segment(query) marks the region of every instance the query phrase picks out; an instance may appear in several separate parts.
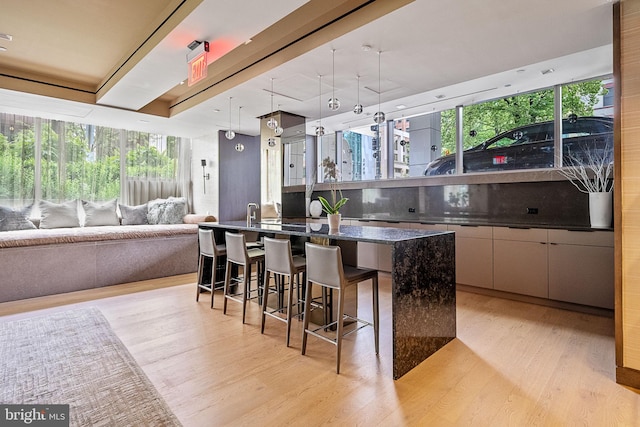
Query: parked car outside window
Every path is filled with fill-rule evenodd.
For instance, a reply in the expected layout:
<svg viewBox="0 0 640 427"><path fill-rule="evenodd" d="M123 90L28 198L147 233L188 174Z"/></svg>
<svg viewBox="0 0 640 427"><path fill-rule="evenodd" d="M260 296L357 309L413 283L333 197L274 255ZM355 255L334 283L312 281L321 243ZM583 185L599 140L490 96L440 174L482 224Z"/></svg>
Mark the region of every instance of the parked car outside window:
<svg viewBox="0 0 640 427"><path fill-rule="evenodd" d="M464 172L483 172L524 169L549 168L554 167L554 121L548 121L515 128L498 135L476 146L464 151L463 156ZM612 156L613 138L613 119L606 117L578 117L574 116L563 120L562 126L563 136L563 156L567 165L571 158L584 159L587 151L596 151L605 152ZM427 166L424 175L430 176L451 174L455 173L455 155L451 154L436 159Z"/></svg>

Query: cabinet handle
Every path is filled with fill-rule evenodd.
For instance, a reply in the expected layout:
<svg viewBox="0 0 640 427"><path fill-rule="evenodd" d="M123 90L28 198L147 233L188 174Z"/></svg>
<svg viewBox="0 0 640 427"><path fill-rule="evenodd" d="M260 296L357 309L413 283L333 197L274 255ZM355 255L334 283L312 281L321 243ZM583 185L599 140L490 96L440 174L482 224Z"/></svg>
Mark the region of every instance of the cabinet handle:
<svg viewBox="0 0 640 427"><path fill-rule="evenodd" d="M546 242L539 242L540 244L545 245L548 243Z"/></svg>

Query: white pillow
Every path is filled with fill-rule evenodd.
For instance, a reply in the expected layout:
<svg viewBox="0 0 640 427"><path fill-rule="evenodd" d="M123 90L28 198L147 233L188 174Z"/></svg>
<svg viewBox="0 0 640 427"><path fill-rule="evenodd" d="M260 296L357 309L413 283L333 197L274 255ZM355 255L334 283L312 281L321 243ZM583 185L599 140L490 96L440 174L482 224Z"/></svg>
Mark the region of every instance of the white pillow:
<svg viewBox="0 0 640 427"><path fill-rule="evenodd" d="M183 223L183 218L187 213L186 198L182 197L170 197L167 199L157 199L148 202L148 207L147 218L149 224L179 224Z"/></svg>
<svg viewBox="0 0 640 427"><path fill-rule="evenodd" d="M33 229L37 228L28 218L31 211L32 205L31 205L15 210L8 207L0 206L0 231L4 231L28 229Z"/></svg>
<svg viewBox="0 0 640 427"><path fill-rule="evenodd" d="M89 201L82 201L82 205L85 213L85 217L84 226L88 227L91 226L101 226L120 225L116 211L117 201L115 198L114 200L102 203L98 203Z"/></svg>
<svg viewBox="0 0 640 427"><path fill-rule="evenodd" d="M42 200L39 204L41 215L40 225L39 228L44 229L71 227L80 227L80 223L78 215L78 202L75 200L58 204Z"/></svg>
<svg viewBox="0 0 640 427"><path fill-rule="evenodd" d="M148 224L147 213L148 211L147 204L140 205L136 206L129 206L120 204L119 207L121 213L122 221L122 225L135 225Z"/></svg>

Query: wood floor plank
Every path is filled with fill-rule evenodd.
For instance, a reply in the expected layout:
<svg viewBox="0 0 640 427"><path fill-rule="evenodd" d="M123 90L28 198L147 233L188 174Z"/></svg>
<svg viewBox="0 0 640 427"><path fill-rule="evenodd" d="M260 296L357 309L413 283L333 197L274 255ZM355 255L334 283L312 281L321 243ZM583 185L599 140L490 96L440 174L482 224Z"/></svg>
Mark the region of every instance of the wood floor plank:
<svg viewBox="0 0 640 427"><path fill-rule="evenodd" d="M256 303L249 304L246 324L242 325L240 305L230 302L227 316L222 313L222 297L216 293L214 310L209 308L210 296L204 293L197 304L195 300L194 274L73 293L0 304L0 322L84 306L98 307L184 426L250 425L269 426L293 425L418 426L505 426L607 425L640 426L640 393L615 383L613 319L465 292L457 292L457 338L399 380L392 380L390 297L390 277L381 276L381 353L376 357L371 327L345 338L340 376L335 374L335 347L310 336L306 356L300 354L302 322L293 320L291 346L285 347L285 324L268 318L264 334L260 333L260 310ZM359 305L363 317L370 316L370 294L363 285Z"/></svg>

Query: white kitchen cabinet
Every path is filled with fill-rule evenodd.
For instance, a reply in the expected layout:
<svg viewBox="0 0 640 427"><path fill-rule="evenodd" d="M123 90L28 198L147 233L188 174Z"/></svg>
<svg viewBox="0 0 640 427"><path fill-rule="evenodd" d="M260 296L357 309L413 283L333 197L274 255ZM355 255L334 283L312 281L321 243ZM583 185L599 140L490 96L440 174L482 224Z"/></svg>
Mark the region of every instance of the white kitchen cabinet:
<svg viewBox="0 0 640 427"><path fill-rule="evenodd" d="M362 268L368 268L375 269L386 272L391 272L391 265L392 255L391 257L392 246L390 245L365 242L358 242L357 256L358 258L358 266ZM373 221L354 221L352 225L384 227L393 227L399 224L395 222Z"/></svg>
<svg viewBox="0 0 640 427"><path fill-rule="evenodd" d="M456 283L486 288L493 288L493 238L492 227L484 226L471 226L449 225L447 230L455 232L456 277Z"/></svg>
<svg viewBox="0 0 640 427"><path fill-rule="evenodd" d="M548 285L548 258L547 229L521 229L502 227L493 227L494 237L494 289L504 291L544 298L549 298Z"/></svg>
<svg viewBox="0 0 640 427"><path fill-rule="evenodd" d="M604 231L583 231L549 230L549 298L556 300L611 309L614 309L614 262L613 233Z"/></svg>

